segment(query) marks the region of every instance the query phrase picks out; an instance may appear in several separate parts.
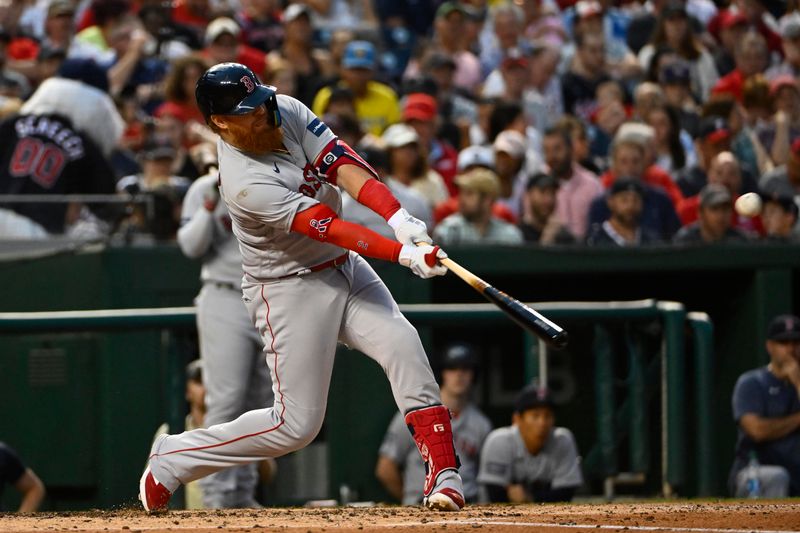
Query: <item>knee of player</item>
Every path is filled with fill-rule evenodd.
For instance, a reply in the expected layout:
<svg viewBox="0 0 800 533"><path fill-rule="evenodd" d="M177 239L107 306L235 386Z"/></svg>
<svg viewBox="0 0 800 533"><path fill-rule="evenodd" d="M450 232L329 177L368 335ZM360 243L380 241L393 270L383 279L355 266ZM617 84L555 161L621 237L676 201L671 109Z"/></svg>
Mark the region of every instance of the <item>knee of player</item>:
<svg viewBox="0 0 800 533"><path fill-rule="evenodd" d="M313 441L321 429L324 418L324 409L317 411L304 411L301 416L297 416L287 417L285 421L286 425L286 430L298 448L304 447Z"/></svg>

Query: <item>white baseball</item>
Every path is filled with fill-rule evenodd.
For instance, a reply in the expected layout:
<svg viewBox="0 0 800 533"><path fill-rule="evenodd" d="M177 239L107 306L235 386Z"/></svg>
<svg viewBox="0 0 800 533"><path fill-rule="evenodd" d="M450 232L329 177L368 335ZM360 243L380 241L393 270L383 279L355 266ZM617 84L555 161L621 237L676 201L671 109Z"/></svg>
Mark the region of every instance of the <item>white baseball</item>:
<svg viewBox="0 0 800 533"><path fill-rule="evenodd" d="M735 203L735 211L742 216L753 217L761 213L762 203L761 197L756 193L750 192L740 196Z"/></svg>

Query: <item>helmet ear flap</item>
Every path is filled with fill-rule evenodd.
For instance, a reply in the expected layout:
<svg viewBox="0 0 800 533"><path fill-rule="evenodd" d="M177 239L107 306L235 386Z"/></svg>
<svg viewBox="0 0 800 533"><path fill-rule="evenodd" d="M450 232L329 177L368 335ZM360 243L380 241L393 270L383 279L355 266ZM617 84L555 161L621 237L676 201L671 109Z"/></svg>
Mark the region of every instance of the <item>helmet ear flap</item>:
<svg viewBox="0 0 800 533"><path fill-rule="evenodd" d="M272 91L272 95L265 101L267 112L270 118L270 121L273 127L280 127L282 122L281 115L277 103L277 89L273 86L266 85L266 87Z"/></svg>

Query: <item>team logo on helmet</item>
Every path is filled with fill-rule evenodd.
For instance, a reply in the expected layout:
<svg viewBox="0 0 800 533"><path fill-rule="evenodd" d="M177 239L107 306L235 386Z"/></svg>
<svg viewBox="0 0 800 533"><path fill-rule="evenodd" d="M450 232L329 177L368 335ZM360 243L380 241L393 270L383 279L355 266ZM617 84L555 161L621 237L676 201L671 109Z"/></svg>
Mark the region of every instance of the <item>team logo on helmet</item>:
<svg viewBox="0 0 800 533"><path fill-rule="evenodd" d="M245 75L240 80L245 86L248 94L253 92L255 88L255 85L253 81L249 76Z"/></svg>

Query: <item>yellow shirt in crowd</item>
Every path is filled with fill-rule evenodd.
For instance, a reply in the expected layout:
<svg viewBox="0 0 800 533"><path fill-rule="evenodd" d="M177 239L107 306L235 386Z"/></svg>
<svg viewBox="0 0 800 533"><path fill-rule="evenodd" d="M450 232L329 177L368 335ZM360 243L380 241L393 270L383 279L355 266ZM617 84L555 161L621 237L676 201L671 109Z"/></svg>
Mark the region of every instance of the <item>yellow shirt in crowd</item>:
<svg viewBox="0 0 800 533"><path fill-rule="evenodd" d="M356 114L364 131L380 136L385 128L392 124L399 122L401 117L398 97L394 90L382 83L369 80L364 97L356 97L355 104ZM322 116L332 93L331 87L324 87L318 92L313 101L312 110L317 116Z"/></svg>

